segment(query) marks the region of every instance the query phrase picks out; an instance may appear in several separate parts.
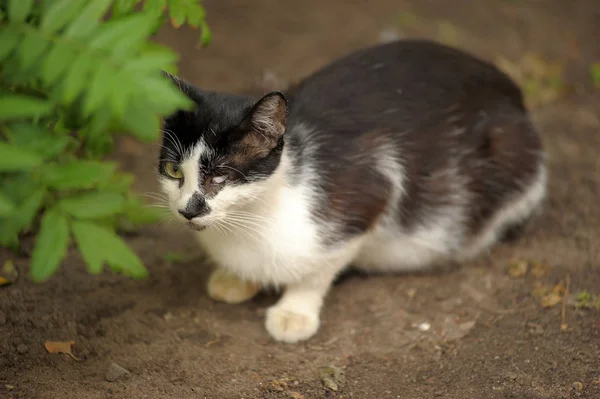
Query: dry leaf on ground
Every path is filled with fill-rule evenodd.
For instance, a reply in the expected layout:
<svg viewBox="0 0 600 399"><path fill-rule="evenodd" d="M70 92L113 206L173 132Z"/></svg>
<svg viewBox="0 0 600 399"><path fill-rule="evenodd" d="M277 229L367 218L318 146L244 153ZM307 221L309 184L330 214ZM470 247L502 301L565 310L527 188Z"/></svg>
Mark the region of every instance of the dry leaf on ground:
<svg viewBox="0 0 600 399"><path fill-rule="evenodd" d="M552 307L556 305L561 302L565 293L565 287L562 282L553 287L552 290L541 297L540 302L541 306L544 308Z"/></svg>
<svg viewBox="0 0 600 399"><path fill-rule="evenodd" d="M72 351L72 347L75 345L75 341L46 341L44 344L45 348L49 353L56 354L63 353L68 355L75 360L79 360L77 357L73 355Z"/></svg>
<svg viewBox="0 0 600 399"><path fill-rule="evenodd" d="M527 273L529 269L529 265L527 261L519 260L515 261L514 261L509 264L507 272L510 277L515 278L519 278L524 277Z"/></svg>
<svg viewBox="0 0 600 399"><path fill-rule="evenodd" d="M0 272L0 286L9 285L15 283L18 278L19 274L12 260L8 260L4 262L4 263Z"/></svg>
<svg viewBox="0 0 600 399"><path fill-rule="evenodd" d="M542 277L548 274L550 267L549 265L539 262L535 262L531 267L531 268L530 272L533 277L538 278Z"/></svg>

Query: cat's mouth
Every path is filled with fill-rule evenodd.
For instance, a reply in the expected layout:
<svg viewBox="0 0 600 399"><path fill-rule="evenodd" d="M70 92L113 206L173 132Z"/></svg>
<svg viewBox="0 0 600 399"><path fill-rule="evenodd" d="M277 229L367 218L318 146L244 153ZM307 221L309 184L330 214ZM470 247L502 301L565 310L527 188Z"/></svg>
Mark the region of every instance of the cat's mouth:
<svg viewBox="0 0 600 399"><path fill-rule="evenodd" d="M200 225L191 221L187 222L188 227L196 231L201 231L207 228L207 226L205 225Z"/></svg>

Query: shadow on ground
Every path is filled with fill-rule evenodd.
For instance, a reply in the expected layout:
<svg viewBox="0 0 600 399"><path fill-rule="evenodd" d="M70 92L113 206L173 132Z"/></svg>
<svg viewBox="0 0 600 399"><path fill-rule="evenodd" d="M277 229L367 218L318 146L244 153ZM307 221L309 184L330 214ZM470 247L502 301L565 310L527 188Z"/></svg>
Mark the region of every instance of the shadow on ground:
<svg viewBox="0 0 600 399"><path fill-rule="evenodd" d="M137 282L114 276L91 277L86 274L79 256L71 252L61 273L44 286L35 286L25 279L0 291L0 397L22 398L336 398L600 398L600 311L575 308L571 302L554 306L543 309L536 294L570 279L569 292L600 294L600 177L599 92L592 87L588 69L591 62L600 60L600 3L594 0L567 1L487 1L484 8L466 0L374 1L205 1L215 40L208 50L196 49L197 32L165 28L157 38L182 53L181 75L208 89L239 91L247 89L267 70L288 81L296 80L335 57L383 38L414 36L434 38L466 48L511 70L516 76L528 67L533 77L522 77L534 106L533 116L545 139L551 158L550 196L544 213L525 237L457 270L420 276L348 277L333 289L324 310L322 329L312 341L294 346L271 342L262 325L265 309L276 298L263 296L245 305L231 306L211 302L203 291L208 268L187 232L169 224L151 227L128 239L152 271L150 280ZM118 157L124 168L138 174L137 188L142 192L156 191L154 164L157 146L121 145ZM530 56L537 52L543 60L565 63L560 94L544 80L545 63ZM47 353L42 344L47 340L74 340L77 359ZM511 277L505 270L512 259L540 262L548 267ZM131 372L111 383L105 377L111 361ZM323 380L324 368L334 367L336 386ZM2 262L9 254L0 252Z"/></svg>

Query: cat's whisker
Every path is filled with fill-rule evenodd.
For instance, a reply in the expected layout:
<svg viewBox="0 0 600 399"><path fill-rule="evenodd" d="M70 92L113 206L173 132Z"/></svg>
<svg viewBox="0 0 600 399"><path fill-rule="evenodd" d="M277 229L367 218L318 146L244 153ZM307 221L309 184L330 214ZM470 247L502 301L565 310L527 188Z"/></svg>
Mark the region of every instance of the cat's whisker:
<svg viewBox="0 0 600 399"><path fill-rule="evenodd" d="M231 219L225 219L226 222L235 227L241 231L245 232L249 237L254 238L258 235L260 238L267 239L263 231L252 226L242 221Z"/></svg>
<svg viewBox="0 0 600 399"><path fill-rule="evenodd" d="M177 136L174 132L168 129L161 129L164 135L164 137L170 139L176 150L178 151L179 155L183 155L184 151L183 150L183 146L181 142Z"/></svg>
<svg viewBox="0 0 600 399"><path fill-rule="evenodd" d="M246 179L247 179L247 176L242 172L240 170L230 166L226 165L220 165L217 167L222 168L229 169L234 171L240 174Z"/></svg>
<svg viewBox="0 0 600 399"><path fill-rule="evenodd" d="M234 221L246 224L250 226L253 226L257 228L262 227L265 225L265 221L257 221L245 218L235 217L228 217L228 220Z"/></svg>
<svg viewBox="0 0 600 399"><path fill-rule="evenodd" d="M267 222L271 220L269 218L259 215L248 212L238 211L230 211L226 214L228 215L244 217L247 217L256 220L264 221Z"/></svg>
<svg viewBox="0 0 600 399"><path fill-rule="evenodd" d="M167 200L169 199L167 195L163 193L149 192L145 192L147 193L142 193L139 195L153 199Z"/></svg>

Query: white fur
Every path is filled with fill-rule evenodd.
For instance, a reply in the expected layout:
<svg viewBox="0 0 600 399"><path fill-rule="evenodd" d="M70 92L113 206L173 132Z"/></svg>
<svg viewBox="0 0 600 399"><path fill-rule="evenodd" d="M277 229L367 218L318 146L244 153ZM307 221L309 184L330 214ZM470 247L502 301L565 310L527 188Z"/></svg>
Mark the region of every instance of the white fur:
<svg viewBox="0 0 600 399"><path fill-rule="evenodd" d="M455 165L451 165L442 172L449 181L455 184L456 200L454 204L440 209L432 209L428 218L415 230L403 231L394 220L398 201L404 193L404 173L400 156L394 147L383 145L374 157L378 170L392 182L390 200L385 214L371 231L361 236L334 246L325 245L324 234L336 227L317 225L311 217L311 211L316 204L317 196L311 183L317 176L309 169L303 170L298 181L292 186L289 181L290 160L285 149L280 164L274 174L263 181L223 188L214 198L206 199L212 211L206 216L194 219L195 223L210 227L196 234L199 242L218 267L242 280L265 286L285 286L285 292L279 301L267 311L265 326L270 335L277 340L291 343L310 338L319 329L319 316L324 298L335 276L350 263L368 271L406 271L427 268L438 260L473 256L486 249L496 241L498 233L505 224L525 218L539 203L544 196L546 180L545 170L541 166L539 178L522 194L498 213L478 240L465 248L463 225L465 210L470 201ZM177 212L187 201L195 191L202 191L198 181L198 161L201 155L210 150L202 140L181 164L186 181L181 189L174 180L163 179L162 186L176 215L185 221Z"/></svg>

